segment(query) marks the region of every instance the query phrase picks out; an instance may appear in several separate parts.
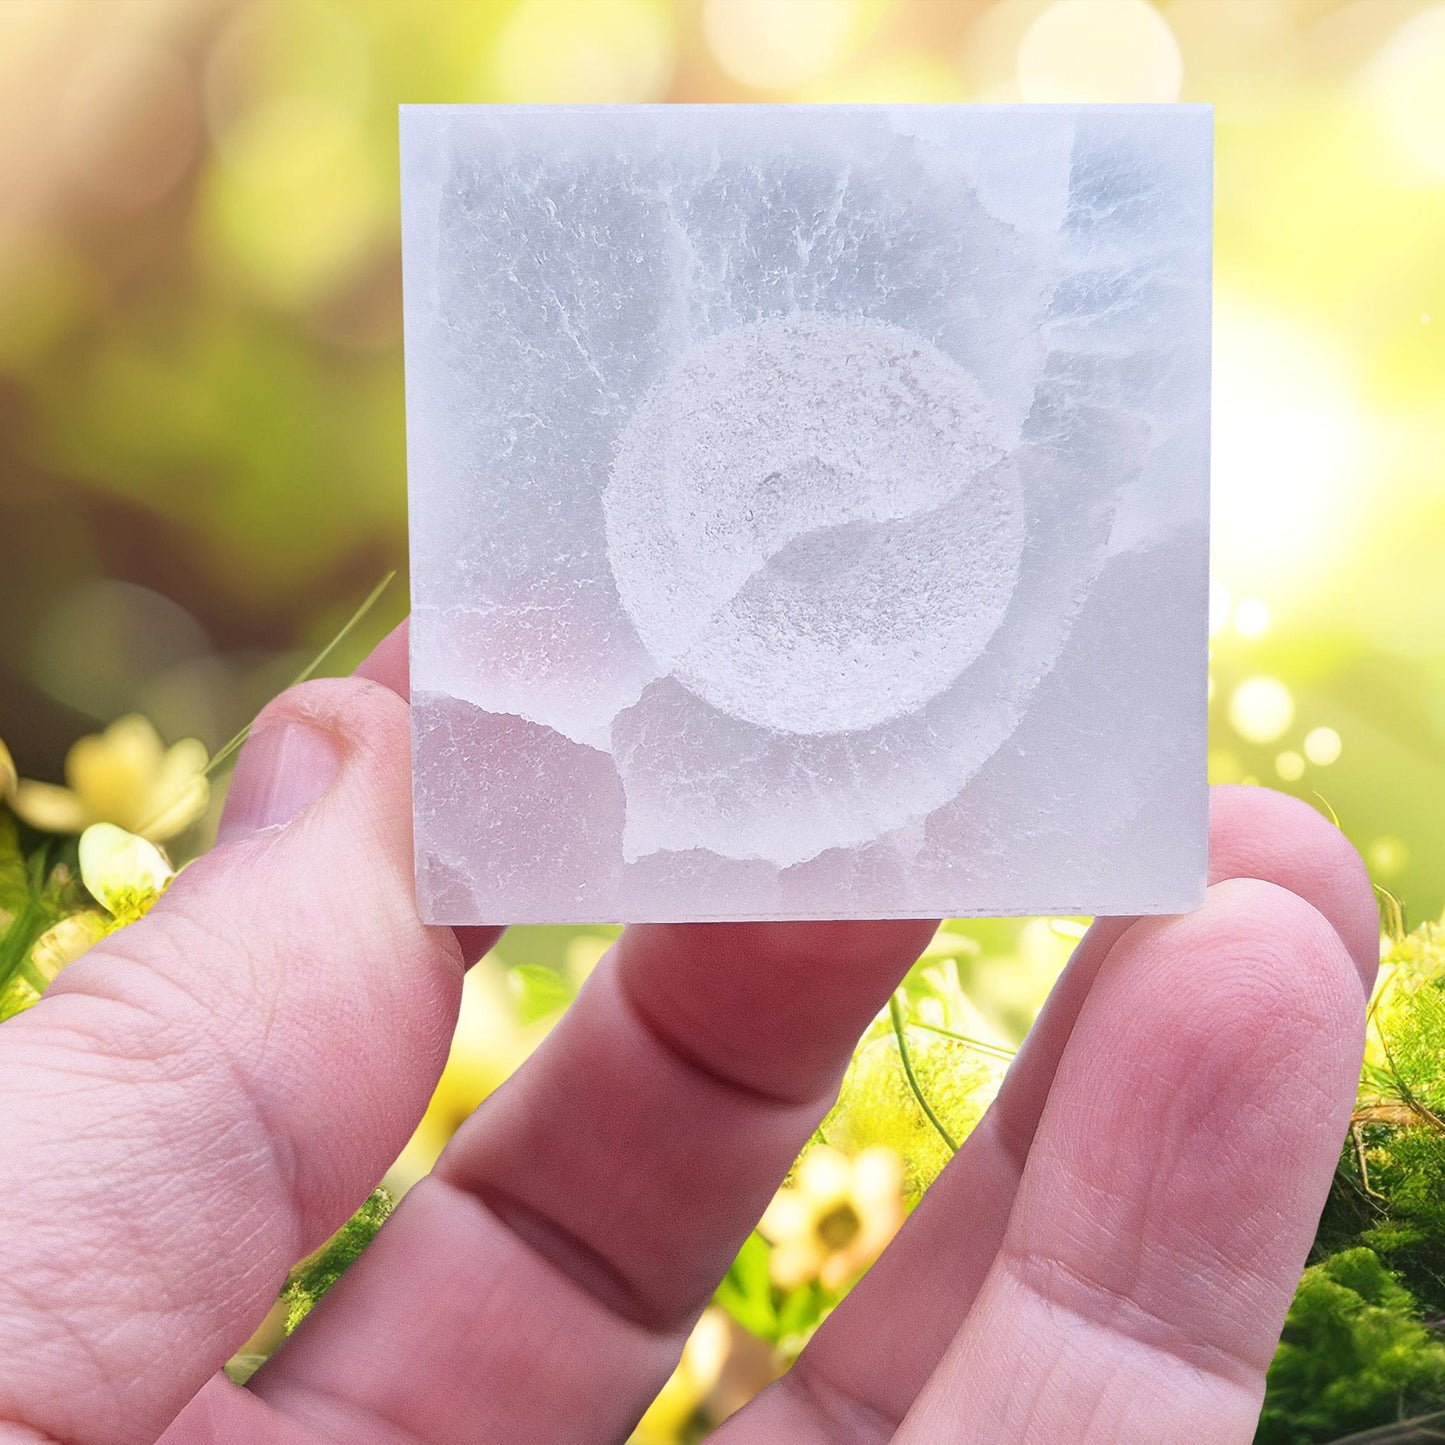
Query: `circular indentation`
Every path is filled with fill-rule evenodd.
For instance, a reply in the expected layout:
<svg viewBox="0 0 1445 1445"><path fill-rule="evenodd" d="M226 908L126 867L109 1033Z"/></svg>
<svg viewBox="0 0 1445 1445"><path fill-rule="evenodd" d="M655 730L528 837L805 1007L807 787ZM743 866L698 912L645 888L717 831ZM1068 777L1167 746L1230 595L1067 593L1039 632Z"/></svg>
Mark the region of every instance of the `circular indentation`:
<svg viewBox="0 0 1445 1445"><path fill-rule="evenodd" d="M714 707L748 722L793 734L862 730L913 711L941 691L982 652L1007 611L1019 570L1026 530L1020 485L991 406L972 376L928 341L883 322L800 312L717 335L696 344L644 397L622 431L605 496L609 555L619 594L643 644L661 667Z"/></svg>

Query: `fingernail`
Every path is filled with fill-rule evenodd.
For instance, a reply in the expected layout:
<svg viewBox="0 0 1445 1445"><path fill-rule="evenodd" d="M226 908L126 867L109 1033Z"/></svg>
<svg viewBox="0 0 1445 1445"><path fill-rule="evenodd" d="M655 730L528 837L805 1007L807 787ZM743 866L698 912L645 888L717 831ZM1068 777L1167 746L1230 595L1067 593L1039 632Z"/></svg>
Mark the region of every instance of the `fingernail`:
<svg viewBox="0 0 1445 1445"><path fill-rule="evenodd" d="M265 726L248 737L236 765L218 831L217 842L229 842L264 829L288 823L327 792L339 772L340 756L332 737L320 730L297 721L284 721Z"/></svg>

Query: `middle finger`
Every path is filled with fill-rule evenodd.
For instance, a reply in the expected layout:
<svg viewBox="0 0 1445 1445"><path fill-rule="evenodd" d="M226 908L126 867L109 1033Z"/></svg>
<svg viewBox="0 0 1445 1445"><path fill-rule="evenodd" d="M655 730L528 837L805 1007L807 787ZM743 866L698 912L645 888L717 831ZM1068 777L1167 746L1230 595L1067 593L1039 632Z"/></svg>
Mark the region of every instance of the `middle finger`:
<svg viewBox="0 0 1445 1445"><path fill-rule="evenodd" d="M254 1384L279 1409L301 1409L325 1428L354 1428L355 1420L403 1420L417 1441L593 1441L624 1436L668 1376L694 1320L794 1158L834 1098L853 1045L933 933L933 922L640 926L627 929L534 1057L464 1125L430 1177L411 1192L367 1252Z"/></svg>

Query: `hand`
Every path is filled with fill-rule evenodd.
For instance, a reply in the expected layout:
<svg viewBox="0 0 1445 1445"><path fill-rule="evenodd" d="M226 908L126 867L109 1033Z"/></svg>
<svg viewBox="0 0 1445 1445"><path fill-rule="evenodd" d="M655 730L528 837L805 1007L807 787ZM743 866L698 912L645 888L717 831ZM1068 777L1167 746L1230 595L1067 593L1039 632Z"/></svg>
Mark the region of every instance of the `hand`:
<svg viewBox="0 0 1445 1445"><path fill-rule="evenodd" d="M496 933L423 926L412 897L404 637L394 634L354 679L305 684L264 711L238 765L218 847L185 871L155 910L66 969L38 1006L0 1027L0 1152L7 1189L0 1229L0 1442L261 1444L621 1441L668 1375L696 1316L833 1096L853 1044L933 932L932 922L631 926L530 1062L479 1110L345 1278L244 1391L217 1372L267 1311L290 1265L346 1220L403 1146L443 1068L465 969ZM1353 1099L1378 938L1374 903L1361 863L1339 833L1307 807L1260 789L1215 793L1208 902L1189 917L1100 921L1082 942L994 1105L876 1267L825 1324L793 1370L719 1431L725 1442L1241 1442L1250 1439L1268 1364L1324 1199Z"/></svg>

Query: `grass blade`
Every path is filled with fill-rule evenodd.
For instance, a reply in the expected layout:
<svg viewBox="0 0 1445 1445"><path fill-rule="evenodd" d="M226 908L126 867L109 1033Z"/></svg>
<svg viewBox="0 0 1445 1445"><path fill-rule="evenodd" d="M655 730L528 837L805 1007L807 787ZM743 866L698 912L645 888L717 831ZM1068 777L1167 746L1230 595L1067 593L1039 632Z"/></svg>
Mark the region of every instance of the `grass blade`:
<svg viewBox="0 0 1445 1445"><path fill-rule="evenodd" d="M374 607L396 576L396 571L392 570L383 577L340 629L311 661L287 686L294 687L312 678L340 644L347 638ZM209 778L230 762L248 737L252 724L248 723L213 755L204 771Z"/></svg>

